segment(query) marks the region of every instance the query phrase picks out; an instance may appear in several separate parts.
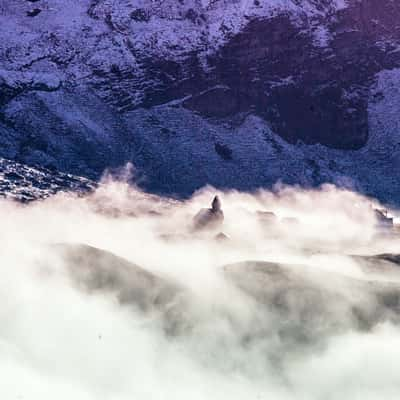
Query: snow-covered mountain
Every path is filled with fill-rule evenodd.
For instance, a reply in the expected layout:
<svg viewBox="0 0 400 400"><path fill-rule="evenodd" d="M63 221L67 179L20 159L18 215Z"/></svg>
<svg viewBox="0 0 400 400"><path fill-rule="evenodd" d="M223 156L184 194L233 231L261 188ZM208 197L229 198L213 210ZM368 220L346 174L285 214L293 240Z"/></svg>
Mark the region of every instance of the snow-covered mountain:
<svg viewBox="0 0 400 400"><path fill-rule="evenodd" d="M0 158L0 198L12 199L24 203L36 200L47 198L59 192L71 192L79 195L83 195L93 191L97 187L96 183L84 178L71 175L38 167L31 167L12 161Z"/></svg>
<svg viewBox="0 0 400 400"><path fill-rule="evenodd" d="M130 161L136 166L138 182L149 189L168 193L187 194L204 184L245 189L271 185L279 181L314 186L326 181L345 184L389 202L399 202L400 192L395 174L400 164L399 110L400 100L400 3L389 0L154 0L48 0L24 1L2 0L0 9L0 156L97 179L106 167L116 167Z"/></svg>

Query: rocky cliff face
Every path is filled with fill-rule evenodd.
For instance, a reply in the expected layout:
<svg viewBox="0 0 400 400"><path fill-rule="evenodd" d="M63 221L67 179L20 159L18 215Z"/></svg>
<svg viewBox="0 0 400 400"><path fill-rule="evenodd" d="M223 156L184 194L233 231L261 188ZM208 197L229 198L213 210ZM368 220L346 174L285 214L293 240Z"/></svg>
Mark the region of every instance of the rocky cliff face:
<svg viewBox="0 0 400 400"><path fill-rule="evenodd" d="M232 1L166 0L162 1L128 0L11 1L1 2L0 85L0 155L30 164L38 164L95 178L106 168L133 161L144 185L156 190L185 194L206 183L244 188L269 185L280 179L289 183L316 184L326 181L350 180L352 185L389 199L398 197L386 172L399 166L399 141L396 134L398 121L395 110L399 97L395 89L400 65L400 4L389 0L274 0ZM371 177L371 163L375 166Z"/></svg>

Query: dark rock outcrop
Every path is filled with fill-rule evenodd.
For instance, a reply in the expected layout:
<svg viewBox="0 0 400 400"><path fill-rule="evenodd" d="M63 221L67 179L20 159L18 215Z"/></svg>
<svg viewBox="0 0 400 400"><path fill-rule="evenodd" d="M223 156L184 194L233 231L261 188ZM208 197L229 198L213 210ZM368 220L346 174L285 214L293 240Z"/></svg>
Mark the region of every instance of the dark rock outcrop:
<svg viewBox="0 0 400 400"><path fill-rule="evenodd" d="M219 229L222 224L224 219L224 215L221 207L221 203L219 197L215 196L213 200L210 208L205 208L200 210L195 216L193 222L193 227L194 231L208 230L212 230Z"/></svg>
<svg viewBox="0 0 400 400"><path fill-rule="evenodd" d="M279 15L273 18L251 20L240 33L232 37L214 57L212 62L216 71L216 83L225 85L230 89L225 104L243 104L244 98L248 111L254 111L270 122L275 131L291 143L302 141L309 144L318 143L337 148L354 149L362 147L368 139L368 117L367 108L369 87L380 70L393 68L400 65L400 55L397 51L400 34L399 28L393 16L400 16L400 4L389 1L365 1L352 1L347 8L326 17L326 31L318 33L329 37L318 38L311 28L313 21L306 19L299 24L286 15ZM201 98L196 100L197 110L207 115L211 113L203 108ZM202 100L211 108L207 91ZM319 40L329 40L329 43L315 43Z"/></svg>

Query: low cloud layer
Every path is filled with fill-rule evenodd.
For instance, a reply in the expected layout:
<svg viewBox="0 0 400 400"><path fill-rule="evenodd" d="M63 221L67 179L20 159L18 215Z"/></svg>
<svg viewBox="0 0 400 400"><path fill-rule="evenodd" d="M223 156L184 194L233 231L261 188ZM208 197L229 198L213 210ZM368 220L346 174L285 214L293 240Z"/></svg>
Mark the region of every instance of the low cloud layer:
<svg viewBox="0 0 400 400"><path fill-rule="evenodd" d="M24 205L5 200L0 203L1 232L0 265L0 397L5 399L118 400L133 399L311 399L397 399L400 386L398 375L400 368L400 261L396 257L400 242L396 232L378 227L374 210L379 204L358 194L328 186L312 191L288 187L258 193L220 192L206 187L185 202L147 194L109 176L95 193L87 197L60 194L45 201ZM224 221L198 230L193 219L200 209L209 207L216 193L220 197ZM389 210L394 218L397 210Z"/></svg>

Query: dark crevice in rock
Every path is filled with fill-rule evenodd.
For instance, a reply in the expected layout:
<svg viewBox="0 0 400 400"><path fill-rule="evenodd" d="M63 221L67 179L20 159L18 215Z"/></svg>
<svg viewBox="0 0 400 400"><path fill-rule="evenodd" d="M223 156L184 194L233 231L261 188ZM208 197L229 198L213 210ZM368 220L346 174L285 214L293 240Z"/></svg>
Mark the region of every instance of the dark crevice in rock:
<svg viewBox="0 0 400 400"><path fill-rule="evenodd" d="M219 143L215 143L215 150L219 156L223 159L227 161L231 161L233 159L232 154L233 153L231 149L226 145L221 144Z"/></svg>
<svg viewBox="0 0 400 400"><path fill-rule="evenodd" d="M32 10L31 10L26 13L28 17L34 17L40 14L43 11L40 9L36 8Z"/></svg>
<svg viewBox="0 0 400 400"><path fill-rule="evenodd" d="M22 65L20 68L20 70L28 69L33 65L38 62L48 59L50 57L47 55L43 55L45 56L36 57L38 58L33 59L27 63Z"/></svg>
<svg viewBox="0 0 400 400"><path fill-rule="evenodd" d="M150 19L150 15L148 11L144 9L140 8L138 8L131 12L130 17L131 19L136 21L139 22L148 22Z"/></svg>

